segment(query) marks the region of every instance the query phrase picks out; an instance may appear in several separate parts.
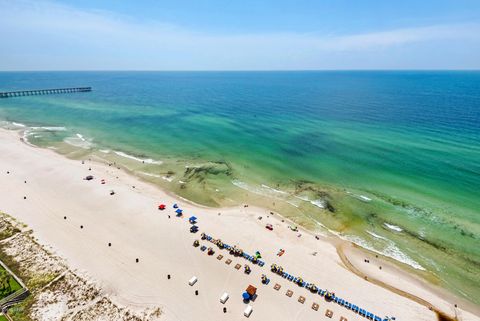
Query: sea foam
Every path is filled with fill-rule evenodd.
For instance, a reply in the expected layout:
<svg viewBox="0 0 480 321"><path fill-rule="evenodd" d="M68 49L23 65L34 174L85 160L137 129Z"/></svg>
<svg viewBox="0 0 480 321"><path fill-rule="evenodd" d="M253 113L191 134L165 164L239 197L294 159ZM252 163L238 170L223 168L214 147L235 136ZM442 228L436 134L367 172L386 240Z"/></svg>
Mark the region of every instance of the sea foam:
<svg viewBox="0 0 480 321"><path fill-rule="evenodd" d="M404 230L401 227L394 225L386 223L384 223L384 226L391 230L398 232L402 232Z"/></svg>
<svg viewBox="0 0 480 321"><path fill-rule="evenodd" d="M130 159L140 162L150 164L161 164L164 162L160 161L154 160L150 158L144 159L131 155L121 151L115 151L113 152L119 156Z"/></svg>

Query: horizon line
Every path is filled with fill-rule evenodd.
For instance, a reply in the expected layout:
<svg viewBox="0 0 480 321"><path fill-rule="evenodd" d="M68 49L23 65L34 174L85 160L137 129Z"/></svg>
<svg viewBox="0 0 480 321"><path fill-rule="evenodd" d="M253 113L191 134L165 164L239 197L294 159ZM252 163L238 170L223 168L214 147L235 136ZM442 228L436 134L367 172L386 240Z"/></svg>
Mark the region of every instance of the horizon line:
<svg viewBox="0 0 480 321"><path fill-rule="evenodd" d="M421 68L416 68L412 69L241 69L243 70L237 69L191 69L187 70L179 69L87 69L83 70L69 69L40 69L24 70L20 69L16 70L0 70L0 73L17 72L347 72L360 71L358 72L367 71L382 71L386 72L393 71L399 72L404 71L406 72L411 71L480 71L480 69L444 68L446 69L427 68L423 69Z"/></svg>

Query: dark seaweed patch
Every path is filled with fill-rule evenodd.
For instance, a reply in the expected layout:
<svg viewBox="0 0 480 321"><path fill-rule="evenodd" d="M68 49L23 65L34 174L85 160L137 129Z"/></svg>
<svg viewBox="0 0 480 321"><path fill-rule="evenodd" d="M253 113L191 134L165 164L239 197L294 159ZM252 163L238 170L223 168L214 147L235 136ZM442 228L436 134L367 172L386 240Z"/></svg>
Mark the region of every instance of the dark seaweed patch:
<svg viewBox="0 0 480 321"><path fill-rule="evenodd" d="M187 167L185 171L183 177L184 175L185 180L190 181L195 180L199 182L203 182L208 176L213 176L224 175L228 177L232 177L233 173L232 169L228 163L224 161L213 161L211 163L197 167Z"/></svg>

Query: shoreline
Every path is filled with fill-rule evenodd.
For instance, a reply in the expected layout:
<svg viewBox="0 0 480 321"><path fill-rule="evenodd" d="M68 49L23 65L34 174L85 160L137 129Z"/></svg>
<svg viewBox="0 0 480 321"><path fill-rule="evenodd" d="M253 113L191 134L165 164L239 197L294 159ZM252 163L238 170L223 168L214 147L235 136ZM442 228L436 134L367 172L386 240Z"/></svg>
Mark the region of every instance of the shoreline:
<svg viewBox="0 0 480 321"><path fill-rule="evenodd" d="M162 190L157 186L145 181L140 178L122 170L113 170L114 173L120 177L120 182L128 183L135 182L135 186L139 186L135 188L135 192L139 193L145 189L149 193L160 193L163 195L168 196L169 199L178 200L179 196L176 195L167 191ZM346 268L349 268L349 263L345 264L344 258L346 258L353 268L361 272L361 268L359 269L353 264L349 260L349 259L343 251L342 247L350 243L337 237L332 235L326 237L320 236L321 240L316 240L322 242L329 242L329 246L341 243L340 247L334 248L335 252L338 257L333 261L340 261L344 264ZM265 216L266 215L274 222L275 226L282 226L284 227L289 224L289 220L286 218L281 218L285 220L285 222L281 222L281 219L277 218L278 214L272 215L268 215L269 211L264 209L249 207L247 211L244 207L245 212L250 211L254 214L249 216L248 224L257 224L258 222L255 216L258 214ZM232 217L236 217L237 214L232 212L242 212L242 208L237 206L238 207L222 208L211 208L194 203L187 200L182 199L181 202L186 204L184 205L198 210L202 210L207 211L212 213L217 212L222 212L222 217L224 214L224 212L231 213ZM49 158L47 153L51 153L50 158L53 158L53 155L58 155L54 158L58 158L57 162L61 163L60 158L66 160L69 159L51 150L46 149L35 146L24 142L26 147L31 148L37 149L41 152L38 153L41 154L40 158ZM104 164L98 163L94 161L91 162L92 172L100 172L105 173L102 175L107 175L108 172L112 172L112 168L110 168ZM447 312L449 310L445 308L451 304L444 302L439 305L438 310ZM441 301L442 293L431 293L434 298L434 301ZM304 233L313 239L315 234L312 232L301 228L300 231ZM0 130L0 136L2 140L9 135L6 130ZM73 160L69 160L72 165L76 164L77 168L79 162ZM15 143L11 142L8 144L12 145L12 150L15 150L14 144ZM289 242L295 244L296 241L295 238ZM409 294L413 296L408 299L414 299L415 294ZM385 262L381 264L387 266L389 263ZM33 231L37 233L36 229L32 227ZM13 216L15 214L13 213L6 212ZM246 218L242 218L241 221L248 219ZM353 273L359 275L350 269L349 269ZM115 175L111 175L112 180ZM432 305L437 306L436 302ZM397 319L401 319L400 318L397 314ZM462 307L468 306L462 304ZM431 292L430 288L427 292ZM375 279L370 278L371 281ZM304 238L302 235L302 241ZM366 252L368 250L362 250ZM458 300L462 302L462 299ZM386 285L386 283L382 283ZM404 292L408 294L410 293ZM121 174L119 173L124 172ZM36 220L32 219L34 221Z"/></svg>

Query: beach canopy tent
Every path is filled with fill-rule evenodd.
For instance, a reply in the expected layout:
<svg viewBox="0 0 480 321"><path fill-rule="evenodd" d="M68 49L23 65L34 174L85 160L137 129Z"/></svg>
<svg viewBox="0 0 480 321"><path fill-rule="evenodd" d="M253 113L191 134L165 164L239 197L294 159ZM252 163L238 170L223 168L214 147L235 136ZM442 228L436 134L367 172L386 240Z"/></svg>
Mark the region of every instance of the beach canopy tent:
<svg viewBox="0 0 480 321"><path fill-rule="evenodd" d="M192 216L189 218L189 222L193 224L196 223L197 219L195 216Z"/></svg>
<svg viewBox="0 0 480 321"><path fill-rule="evenodd" d="M158 207L159 210L164 210L166 207L166 205L164 204L160 204Z"/></svg>
<svg viewBox="0 0 480 321"><path fill-rule="evenodd" d="M247 293L252 297L256 294L257 288L251 285L249 285L246 290Z"/></svg>

